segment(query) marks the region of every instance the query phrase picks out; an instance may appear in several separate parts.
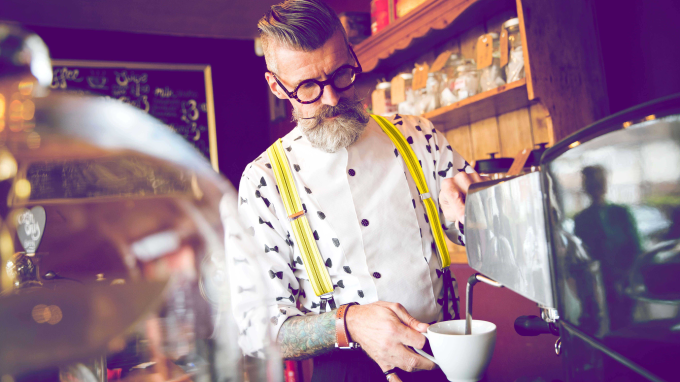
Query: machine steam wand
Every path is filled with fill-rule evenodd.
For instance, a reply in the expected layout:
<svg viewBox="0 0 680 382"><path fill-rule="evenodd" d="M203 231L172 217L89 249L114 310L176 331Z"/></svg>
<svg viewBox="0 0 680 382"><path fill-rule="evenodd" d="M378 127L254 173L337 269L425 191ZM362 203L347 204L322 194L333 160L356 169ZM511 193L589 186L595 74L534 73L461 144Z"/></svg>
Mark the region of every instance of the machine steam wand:
<svg viewBox="0 0 680 382"><path fill-rule="evenodd" d="M500 283L478 273L477 273L470 276L466 288L466 316L465 331L465 335L471 335L472 308L473 287L476 283L481 282L496 287L501 288L504 286Z"/></svg>

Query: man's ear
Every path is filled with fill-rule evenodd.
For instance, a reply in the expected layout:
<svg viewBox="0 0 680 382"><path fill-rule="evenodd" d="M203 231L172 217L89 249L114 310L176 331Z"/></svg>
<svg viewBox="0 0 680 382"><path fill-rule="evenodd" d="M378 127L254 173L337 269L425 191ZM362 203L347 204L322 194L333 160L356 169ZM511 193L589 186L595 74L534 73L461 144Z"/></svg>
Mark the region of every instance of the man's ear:
<svg viewBox="0 0 680 382"><path fill-rule="evenodd" d="M271 91L277 98L282 99L289 99L289 97L283 91L278 84L274 76L271 72L266 72L265 75L266 80Z"/></svg>

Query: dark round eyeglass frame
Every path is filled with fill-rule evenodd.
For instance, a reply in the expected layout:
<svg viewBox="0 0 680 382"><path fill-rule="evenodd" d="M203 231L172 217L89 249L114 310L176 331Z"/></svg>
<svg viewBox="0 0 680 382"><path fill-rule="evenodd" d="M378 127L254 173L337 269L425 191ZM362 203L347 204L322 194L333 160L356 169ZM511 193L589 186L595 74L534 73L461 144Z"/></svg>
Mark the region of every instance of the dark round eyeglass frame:
<svg viewBox="0 0 680 382"><path fill-rule="evenodd" d="M300 82L292 92L288 91L278 78L276 74L272 72L271 73L282 90L286 93L288 97L293 99L302 104L310 104L319 100L323 95L324 90L327 85L330 85L335 91L342 92L353 86L356 81L356 75L362 72L362 68L357 57L352 48L351 45L347 45L357 65L356 67L348 64L340 67L330 74L326 81L320 81L313 79L308 79ZM315 99L308 101L302 101L297 97L297 93L300 87L309 83L314 83L319 86L321 90L319 94ZM355 78L348 86L341 88L336 87L335 82L335 77L341 70L348 68L353 69Z"/></svg>

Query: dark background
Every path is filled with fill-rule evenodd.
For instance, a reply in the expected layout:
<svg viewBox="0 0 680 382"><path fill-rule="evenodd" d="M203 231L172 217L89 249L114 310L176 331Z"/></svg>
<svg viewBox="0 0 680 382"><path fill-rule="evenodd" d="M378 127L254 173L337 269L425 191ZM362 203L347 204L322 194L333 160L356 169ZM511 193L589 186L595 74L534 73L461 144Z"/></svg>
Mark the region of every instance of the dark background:
<svg viewBox="0 0 680 382"><path fill-rule="evenodd" d="M598 29L609 98L610 113L614 113L657 98L680 92L680 0L625 0L621 1L607 0L594 0L595 15ZM559 50L559 41L554 48Z"/></svg>

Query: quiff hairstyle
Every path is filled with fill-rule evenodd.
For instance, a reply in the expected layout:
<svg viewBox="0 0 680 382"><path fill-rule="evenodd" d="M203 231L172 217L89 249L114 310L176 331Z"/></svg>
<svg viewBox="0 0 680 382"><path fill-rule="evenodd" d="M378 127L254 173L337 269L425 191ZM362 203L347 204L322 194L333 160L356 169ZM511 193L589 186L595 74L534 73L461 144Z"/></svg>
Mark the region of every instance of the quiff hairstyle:
<svg viewBox="0 0 680 382"><path fill-rule="evenodd" d="M293 50L309 52L317 49L324 45L338 30L342 32L346 43L348 40L345 31L335 11L322 1L316 0L287 0L282 3L271 6L271 8L257 23L268 71L275 73L278 69L273 49L277 46Z"/></svg>

